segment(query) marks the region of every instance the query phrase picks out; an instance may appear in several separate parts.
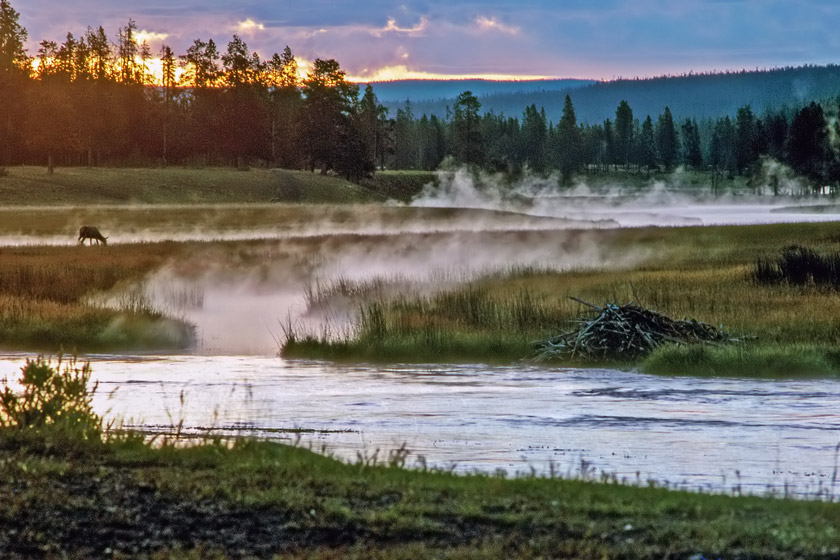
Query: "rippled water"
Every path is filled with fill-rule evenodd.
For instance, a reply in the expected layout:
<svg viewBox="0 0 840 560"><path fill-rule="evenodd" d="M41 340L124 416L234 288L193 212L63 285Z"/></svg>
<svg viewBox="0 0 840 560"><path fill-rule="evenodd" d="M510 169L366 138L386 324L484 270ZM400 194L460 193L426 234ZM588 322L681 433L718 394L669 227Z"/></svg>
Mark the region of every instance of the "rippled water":
<svg viewBox="0 0 840 560"><path fill-rule="evenodd" d="M840 428L840 380L768 381L649 376L633 372L519 366L453 365L350 366L285 360L276 357L183 355L179 356L90 356L95 377L101 383L94 403L97 411L155 431L182 421L187 432L209 428L283 441L301 438L302 443L351 459L380 450L380 458L404 443L413 453L407 464L414 465L421 454L429 464L462 472L504 470L511 474L536 472L581 475L581 467L597 476L603 471L642 485L649 479L686 488L731 492L739 486L745 492L788 491L808 495L832 490ZM25 356L11 354L0 358L2 375L14 378ZM302 428L301 436L289 431Z"/></svg>

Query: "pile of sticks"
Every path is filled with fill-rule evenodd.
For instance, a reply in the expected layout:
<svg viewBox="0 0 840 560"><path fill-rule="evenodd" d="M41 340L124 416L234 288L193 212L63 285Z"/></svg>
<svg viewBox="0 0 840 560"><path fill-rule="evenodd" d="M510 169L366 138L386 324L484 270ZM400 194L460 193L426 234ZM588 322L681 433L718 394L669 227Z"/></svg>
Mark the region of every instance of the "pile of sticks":
<svg viewBox="0 0 840 560"><path fill-rule="evenodd" d="M537 343L538 353L535 358L539 361L554 358L607 359L632 360L648 354L660 346L667 343L682 344L735 342L733 338L726 333L708 324L694 320L674 320L666 316L630 303L624 305L608 304L603 308L576 298L570 298L599 312L595 315L576 321L576 328Z"/></svg>

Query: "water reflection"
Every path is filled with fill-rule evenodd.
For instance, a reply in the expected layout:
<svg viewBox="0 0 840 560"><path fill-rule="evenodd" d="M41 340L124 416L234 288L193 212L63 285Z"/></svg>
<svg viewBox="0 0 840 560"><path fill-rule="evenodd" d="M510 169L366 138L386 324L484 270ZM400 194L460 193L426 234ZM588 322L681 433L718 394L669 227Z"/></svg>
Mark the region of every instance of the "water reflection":
<svg viewBox="0 0 840 560"><path fill-rule="evenodd" d="M95 379L101 384L94 403L97 410L132 425L153 430L183 422L185 432L200 432L207 428L283 441L297 439L349 459L381 449L380 457L404 443L429 464L463 472L504 470L510 473L578 473L583 462L593 472L607 472L631 481L652 479L695 489L730 491L736 486L754 492L791 487L806 495L834 486L840 418L840 382L835 380L766 381L647 376L634 372L517 366L454 365L398 366L339 365L249 356L90 356ZM26 356L2 356L2 374L13 378Z"/></svg>

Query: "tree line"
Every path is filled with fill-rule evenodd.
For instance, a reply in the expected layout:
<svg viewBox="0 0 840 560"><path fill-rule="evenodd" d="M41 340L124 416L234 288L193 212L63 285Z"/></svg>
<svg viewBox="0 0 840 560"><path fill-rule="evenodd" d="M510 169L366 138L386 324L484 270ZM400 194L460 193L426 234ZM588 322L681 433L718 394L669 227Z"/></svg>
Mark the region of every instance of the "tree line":
<svg viewBox="0 0 840 560"><path fill-rule="evenodd" d="M386 117L369 86L361 96L358 86L348 82L337 60L316 60L305 78L300 80L297 61L289 47L265 60L235 34L223 49L212 40L196 39L183 55L178 56L165 44L159 53L153 53L145 42L139 41L136 23L130 19L111 42L103 27L89 28L81 38L68 33L63 42L42 40L34 57L24 48L28 36L9 0L0 1L0 165L46 162L51 172L54 165L153 164L266 165L334 171L354 180L372 174L378 142L377 133Z"/></svg>
<svg viewBox="0 0 840 560"><path fill-rule="evenodd" d="M157 54L138 38L136 23L130 19L111 42L103 27L89 28L81 38L68 33L62 43L44 40L33 57L25 49L27 34L9 0L0 0L0 165L46 163L50 172L55 165L153 164L260 165L334 172L353 180L362 180L377 169L437 169L448 156L458 163L515 174L528 170L545 174L557 171L566 184L580 172L595 173L618 169L643 171L670 170L679 165L731 175L751 175L765 156L784 162L818 186L839 180L838 152L831 133L840 136L840 124L831 128L822 106L814 102L798 109L765 110L760 116L744 105L733 117L675 120L667 105L658 116L639 118L626 100L617 105L614 117L594 125L578 123L571 97L567 94L559 121L554 123L533 103L519 116L481 112L481 101L467 90L441 115L415 115L409 101L391 118L369 84L362 94L358 85L349 82L337 61L317 59L301 80L297 60L289 47L265 60L235 34L223 49L212 40L197 39L179 57L165 44Z"/></svg>
<svg viewBox="0 0 840 560"><path fill-rule="evenodd" d="M414 117L410 102L398 110L395 121L396 163L399 168L435 169L446 155L453 155L458 162L477 165L491 170L516 174L526 168L537 173L559 171L563 181L568 183L577 172L598 173L624 169L643 172L670 171L679 166L729 176L751 176L760 170L763 158L770 158L786 164L817 187L840 180L840 155L836 138L840 138L840 121L828 116L820 103L813 102L797 109L768 110L757 116L748 105L739 108L734 117L675 120L668 106L654 119L649 114L640 120L627 101L621 101L615 109L615 117L594 125L578 123L570 94L566 96L559 123L547 120L545 109L528 106L520 118L480 112L480 100L466 91L456 100L452 118L444 121L424 115L419 119Z"/></svg>

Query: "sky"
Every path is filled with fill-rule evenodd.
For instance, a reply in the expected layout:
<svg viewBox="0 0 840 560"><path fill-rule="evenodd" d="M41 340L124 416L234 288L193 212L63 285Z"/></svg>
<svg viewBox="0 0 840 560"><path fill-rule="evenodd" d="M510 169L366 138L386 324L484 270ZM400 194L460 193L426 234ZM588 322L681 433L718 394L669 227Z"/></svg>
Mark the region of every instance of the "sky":
<svg viewBox="0 0 840 560"><path fill-rule="evenodd" d="M442 0L11 0L12 7L20 13L20 23L29 30L28 52L34 55L41 40L63 41L68 31L80 37L88 26L103 26L114 42L118 30L132 17L156 54L164 42L181 55L194 40L213 38L223 52L234 33L240 35L251 49L266 58L288 46L300 61L335 58L351 79L362 81L387 79L483 77L493 79L570 78L602 79L627 78L719 70L737 70L808 64L840 63L840 2L836 0L496 0L481 1Z"/></svg>

